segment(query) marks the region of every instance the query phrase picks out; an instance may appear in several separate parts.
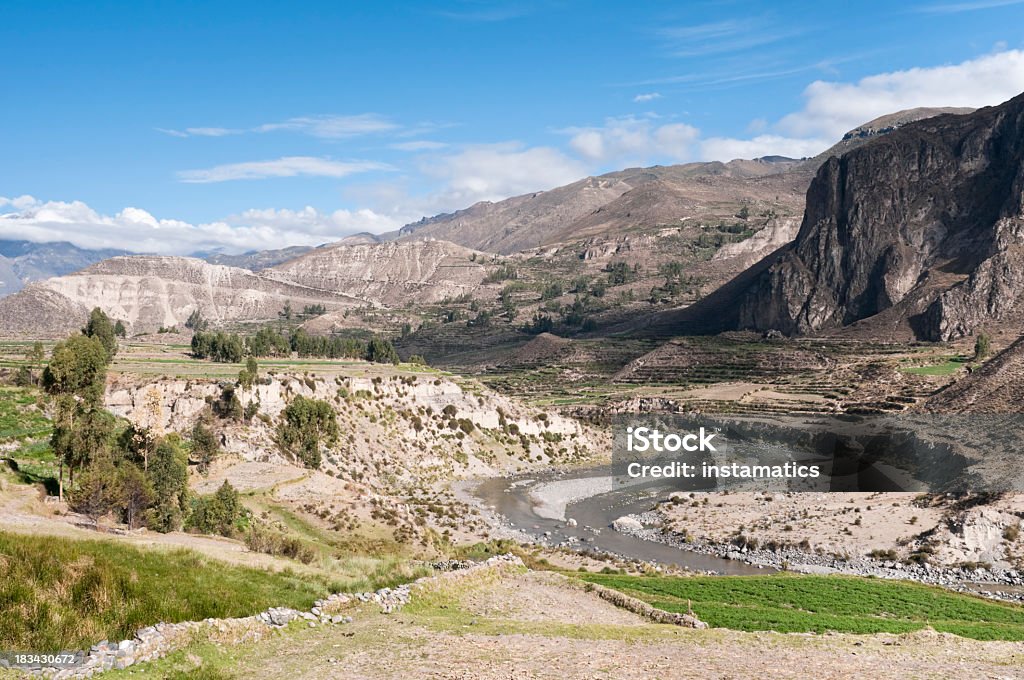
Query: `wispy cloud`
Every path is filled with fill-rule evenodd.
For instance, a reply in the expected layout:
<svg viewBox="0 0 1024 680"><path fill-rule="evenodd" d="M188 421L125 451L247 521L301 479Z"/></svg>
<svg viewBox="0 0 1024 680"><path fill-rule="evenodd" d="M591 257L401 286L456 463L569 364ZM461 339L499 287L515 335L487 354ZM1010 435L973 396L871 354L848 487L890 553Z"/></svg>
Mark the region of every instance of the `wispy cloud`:
<svg viewBox="0 0 1024 680"><path fill-rule="evenodd" d="M399 125L377 114L369 113L349 116L329 115L298 117L281 122L264 124L256 127L253 131L263 133L281 131L291 131L326 139L339 139L377 133L391 132L400 129Z"/></svg>
<svg viewBox="0 0 1024 680"><path fill-rule="evenodd" d="M661 94L657 92L652 92L650 93L644 93L636 95L633 99L633 102L638 103L643 103L653 101L662 98Z"/></svg>
<svg viewBox="0 0 1024 680"><path fill-rule="evenodd" d="M924 13L945 14L952 14L990 9L1022 4L1024 4L1024 0L976 0L966 2L942 4L934 4L922 6L915 9L915 11Z"/></svg>
<svg viewBox="0 0 1024 680"><path fill-rule="evenodd" d="M183 130L160 128L155 128L160 132L167 135L181 138L196 137L219 137L231 135L242 134L245 130L225 128L221 127L190 127Z"/></svg>
<svg viewBox="0 0 1024 680"><path fill-rule="evenodd" d="M283 121L267 123L248 128L192 127L181 129L155 128L161 133L180 138L197 137L218 137L250 133L294 132L324 139L342 139L372 134L406 132L418 134L420 130L438 129L428 124L419 124L408 129L379 114L373 113L351 115L339 115L331 114L295 117Z"/></svg>
<svg viewBox="0 0 1024 680"><path fill-rule="evenodd" d="M524 2L512 3L500 1L496 2L488 0L461 0L453 9L434 11L437 16L449 19L468 22L490 23L499 22L520 18L531 14L535 9L528 3Z"/></svg>
<svg viewBox="0 0 1024 680"><path fill-rule="evenodd" d="M359 173L392 169L386 164L370 161L354 161L344 162L323 158L304 156L292 156L271 160L246 162L218 165L210 168L181 171L177 174L179 181L187 183L212 183L228 181L304 176L340 178Z"/></svg>
<svg viewBox="0 0 1024 680"><path fill-rule="evenodd" d="M402 151L412 151L410 152L437 150L445 148L450 145L442 142L427 140L418 140L414 141L391 144L389 148Z"/></svg>
<svg viewBox="0 0 1024 680"><path fill-rule="evenodd" d="M683 26L671 26L659 29L657 33L665 42L669 54L676 57L693 57L726 53L737 53L779 42L802 35L807 32L807 28L788 26L778 26L768 19L758 18L749 18Z"/></svg>

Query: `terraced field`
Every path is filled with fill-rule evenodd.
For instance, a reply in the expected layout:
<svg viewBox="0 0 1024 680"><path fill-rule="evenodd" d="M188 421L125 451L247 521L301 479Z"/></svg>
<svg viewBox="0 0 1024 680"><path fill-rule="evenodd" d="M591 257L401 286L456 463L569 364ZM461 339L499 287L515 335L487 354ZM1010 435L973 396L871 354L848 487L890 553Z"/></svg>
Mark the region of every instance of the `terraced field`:
<svg viewBox="0 0 1024 680"><path fill-rule="evenodd" d="M580 576L586 581L622 591L667 611L686 613L689 609L711 626L745 631L808 632L823 633L829 631L863 634L878 633L905 633L931 627L938 631L980 640L1024 640L1024 607L951 592L940 588L913 583L843 576L800 576L784 575L741 577L659 577L586 574Z"/></svg>

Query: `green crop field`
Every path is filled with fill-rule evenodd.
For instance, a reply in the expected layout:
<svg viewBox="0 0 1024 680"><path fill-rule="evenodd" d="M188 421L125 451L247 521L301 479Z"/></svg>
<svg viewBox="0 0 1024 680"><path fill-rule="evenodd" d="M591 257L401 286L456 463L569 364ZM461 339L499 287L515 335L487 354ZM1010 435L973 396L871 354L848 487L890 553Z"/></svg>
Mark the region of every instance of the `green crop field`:
<svg viewBox="0 0 1024 680"><path fill-rule="evenodd" d="M917 375L934 376L945 376L950 375L962 368L968 363L968 359L964 357L955 357L941 363L931 365L923 366L903 367L901 370L905 373Z"/></svg>
<svg viewBox="0 0 1024 680"><path fill-rule="evenodd" d="M982 640L1024 640L1024 607L952 592L939 588L910 582L841 576L799 576L786 574L748 577L656 577L595 574L579 574L581 579L621 591L667 611L685 613L690 605L696 615L711 626L747 631L769 630L784 632L904 633L930 626L939 631Z"/></svg>

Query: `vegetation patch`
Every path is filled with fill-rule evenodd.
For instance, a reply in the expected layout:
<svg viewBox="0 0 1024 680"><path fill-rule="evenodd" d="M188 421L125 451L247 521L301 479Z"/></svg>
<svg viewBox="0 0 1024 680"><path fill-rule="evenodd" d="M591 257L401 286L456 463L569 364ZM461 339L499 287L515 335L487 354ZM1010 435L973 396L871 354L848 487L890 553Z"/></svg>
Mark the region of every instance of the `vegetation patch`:
<svg viewBox="0 0 1024 680"><path fill-rule="evenodd" d="M1024 607L952 592L936 587L906 582L842 576L804 576L782 575L742 577L673 577L578 574L583 580L619 590L666 611L686 613L690 607L696 615L711 626L746 631L771 630L781 632L905 633L929 626L937 630L980 640L1024 640Z"/></svg>
<svg viewBox="0 0 1024 680"><path fill-rule="evenodd" d="M308 609L314 601L335 589L326 578L310 574L278 573L223 564L189 551L146 551L102 541L81 541L0 533L0 609L6 613L0 619L0 648L45 651L85 648L103 639L118 640L131 637L137 629L161 621L172 622L253 615L273 605Z"/></svg>

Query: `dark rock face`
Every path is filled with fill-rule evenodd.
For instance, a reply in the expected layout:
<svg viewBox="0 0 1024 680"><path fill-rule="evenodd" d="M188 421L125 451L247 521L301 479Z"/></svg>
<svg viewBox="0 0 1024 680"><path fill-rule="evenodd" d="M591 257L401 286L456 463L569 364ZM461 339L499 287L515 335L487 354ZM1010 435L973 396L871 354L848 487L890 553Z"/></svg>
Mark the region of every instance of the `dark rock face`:
<svg viewBox="0 0 1024 680"><path fill-rule="evenodd" d="M772 261L736 298L735 327L797 334L850 324L896 306L906 307L905 318L920 339L947 340L969 334L985 321L1000 319L1023 302L1024 290L1024 98L1024 94L1003 104L966 115L946 115L915 122L823 164L808 191L806 213L795 242L771 255Z"/></svg>

